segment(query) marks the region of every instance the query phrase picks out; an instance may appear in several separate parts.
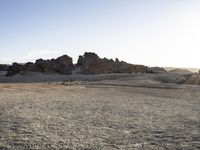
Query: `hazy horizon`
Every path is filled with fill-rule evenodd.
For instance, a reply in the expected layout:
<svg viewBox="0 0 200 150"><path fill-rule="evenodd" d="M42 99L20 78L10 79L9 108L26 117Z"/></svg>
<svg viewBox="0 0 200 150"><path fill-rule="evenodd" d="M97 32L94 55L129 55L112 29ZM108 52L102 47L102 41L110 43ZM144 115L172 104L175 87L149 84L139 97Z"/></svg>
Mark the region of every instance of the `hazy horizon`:
<svg viewBox="0 0 200 150"><path fill-rule="evenodd" d="M141 64L149 66L174 67L193 68L200 68L200 61L197 61L199 57L200 43L200 1L196 0L170 0L166 1L162 0L143 0L139 1L133 0L83 0L76 0L72 1L60 0L20 0L16 1L12 0L0 0L0 17L1 21L0 28L0 50L1 54L0 59L0 63L5 64L10 64L13 62L23 62L34 61L39 58L48 59L54 58L66 54L72 57L75 63L79 55L83 55L86 52L95 52L101 57L105 57L115 59L116 57L127 62L135 64Z"/></svg>

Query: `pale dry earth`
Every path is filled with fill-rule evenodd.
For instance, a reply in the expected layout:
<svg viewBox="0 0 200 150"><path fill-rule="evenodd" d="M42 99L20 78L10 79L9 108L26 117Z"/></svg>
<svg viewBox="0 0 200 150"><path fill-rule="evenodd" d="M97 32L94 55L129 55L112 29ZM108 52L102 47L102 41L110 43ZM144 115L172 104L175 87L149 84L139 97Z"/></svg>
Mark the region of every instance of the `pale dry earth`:
<svg viewBox="0 0 200 150"><path fill-rule="evenodd" d="M62 150L67 149L86 149L90 150L97 149L112 149L161 150L186 149L196 150L200 149L200 86L182 85L170 84L158 82L157 77L146 75L142 76L133 76L112 80L106 80L93 82L85 81L66 82L37 83L0 83L0 149L58 149Z"/></svg>

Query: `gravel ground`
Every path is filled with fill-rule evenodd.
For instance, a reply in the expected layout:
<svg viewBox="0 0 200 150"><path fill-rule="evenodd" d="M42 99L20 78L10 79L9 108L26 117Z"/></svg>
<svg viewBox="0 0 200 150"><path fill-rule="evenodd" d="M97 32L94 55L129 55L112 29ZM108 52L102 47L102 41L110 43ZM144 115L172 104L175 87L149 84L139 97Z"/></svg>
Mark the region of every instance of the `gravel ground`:
<svg viewBox="0 0 200 150"><path fill-rule="evenodd" d="M138 149L155 150L192 149L190 150L200 149L200 86L191 86L177 85L176 88L168 86L165 88L154 87L154 88L142 86L130 86L131 81L127 81L122 84L116 84L120 81L113 81L106 85L105 82L81 83L74 85L66 86L67 84L48 83L0 84L0 149L58 149L62 150L67 149L86 149L90 150L95 149ZM128 82L129 86L125 86Z"/></svg>

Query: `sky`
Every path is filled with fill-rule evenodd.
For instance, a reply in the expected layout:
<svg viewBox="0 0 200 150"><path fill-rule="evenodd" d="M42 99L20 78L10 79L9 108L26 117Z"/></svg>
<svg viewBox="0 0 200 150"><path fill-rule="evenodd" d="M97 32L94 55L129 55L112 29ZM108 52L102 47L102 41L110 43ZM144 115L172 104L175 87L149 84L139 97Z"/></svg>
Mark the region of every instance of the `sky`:
<svg viewBox="0 0 200 150"><path fill-rule="evenodd" d="M55 58L64 54L71 56L76 63L78 56L86 52L96 52L100 57L117 58L135 64L142 64L150 66L179 67L200 68L200 4L200 0L0 0L0 63L7 63L18 62L22 63L40 58L46 59Z"/></svg>

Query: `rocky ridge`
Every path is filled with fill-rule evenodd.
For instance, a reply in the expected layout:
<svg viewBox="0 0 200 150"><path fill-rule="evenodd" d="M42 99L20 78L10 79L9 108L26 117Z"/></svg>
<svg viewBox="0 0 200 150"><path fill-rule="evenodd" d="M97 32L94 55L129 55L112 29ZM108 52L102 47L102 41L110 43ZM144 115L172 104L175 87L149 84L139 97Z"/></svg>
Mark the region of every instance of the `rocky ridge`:
<svg viewBox="0 0 200 150"><path fill-rule="evenodd" d="M6 75L9 76L11 76L19 73L28 72L26 71L34 72L51 73L67 74L71 74L71 71L73 67L72 58L66 55L62 55L64 56L59 57L56 59L47 60L39 59L34 63L29 62L25 64L21 65L23 64L14 63L10 66L9 67Z"/></svg>
<svg viewBox="0 0 200 150"><path fill-rule="evenodd" d="M143 65L135 65L127 63L123 61L119 61L118 57L117 59L116 57L115 62L113 59L101 58L96 54L94 53L86 52L83 56L79 56L77 66L81 67L81 73L86 74L99 74L116 73L135 73L139 72L144 73L150 73L151 71L152 70L148 67Z"/></svg>
<svg viewBox="0 0 200 150"><path fill-rule="evenodd" d="M135 65L127 63L123 61L120 61L116 58L114 61L113 59L101 58L96 54L91 52L86 52L83 56L79 56L78 62L74 65L72 62L72 58L66 55L61 56L56 59L45 60L41 59L36 60L35 63L29 62L25 64L14 63L10 66L8 67L6 76L13 76L13 75L21 73L22 74L28 72L32 72L51 73L66 74L70 74L75 71L74 70L79 68L81 70L77 73L84 74L98 74L119 73L139 73L137 72L144 73L152 73L152 71L149 67L142 65Z"/></svg>

